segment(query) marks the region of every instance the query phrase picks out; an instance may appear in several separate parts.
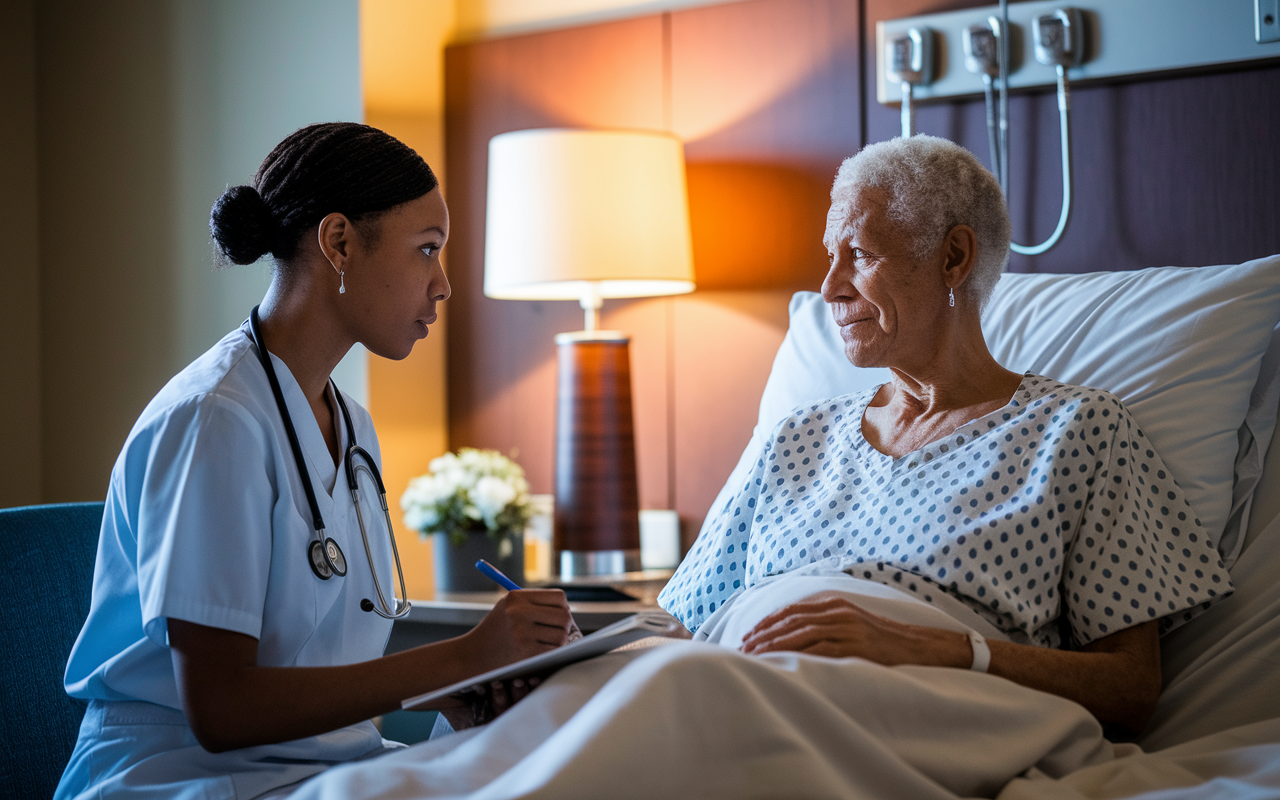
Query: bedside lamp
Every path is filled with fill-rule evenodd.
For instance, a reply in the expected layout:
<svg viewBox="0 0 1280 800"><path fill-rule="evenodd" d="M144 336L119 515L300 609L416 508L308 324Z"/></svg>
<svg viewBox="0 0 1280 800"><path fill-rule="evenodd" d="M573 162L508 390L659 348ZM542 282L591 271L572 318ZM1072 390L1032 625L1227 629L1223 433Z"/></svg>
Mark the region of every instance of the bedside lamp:
<svg viewBox="0 0 1280 800"><path fill-rule="evenodd" d="M491 298L533 300L577 300L585 311L585 330L557 335L558 379L553 547L562 579L615 574L640 570L639 514L630 380L629 337L623 332L598 330L598 312L605 298L658 296L691 292L694 288L691 242L682 143L671 135L651 132L541 129L504 133L490 140L484 293Z"/></svg>

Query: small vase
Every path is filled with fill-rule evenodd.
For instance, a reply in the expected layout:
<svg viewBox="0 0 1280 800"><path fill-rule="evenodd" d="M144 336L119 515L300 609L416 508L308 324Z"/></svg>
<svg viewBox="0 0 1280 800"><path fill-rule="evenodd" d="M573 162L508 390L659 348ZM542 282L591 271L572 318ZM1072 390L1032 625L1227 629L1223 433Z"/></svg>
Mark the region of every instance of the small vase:
<svg viewBox="0 0 1280 800"><path fill-rule="evenodd" d="M479 558L486 560L516 583L524 586L524 548L522 535L509 533L506 537L510 544L509 553L504 557L499 555L502 541L483 532L470 533L462 544L454 544L447 533L432 533L433 545L435 584L436 593L492 592L499 588L494 582L474 567Z"/></svg>

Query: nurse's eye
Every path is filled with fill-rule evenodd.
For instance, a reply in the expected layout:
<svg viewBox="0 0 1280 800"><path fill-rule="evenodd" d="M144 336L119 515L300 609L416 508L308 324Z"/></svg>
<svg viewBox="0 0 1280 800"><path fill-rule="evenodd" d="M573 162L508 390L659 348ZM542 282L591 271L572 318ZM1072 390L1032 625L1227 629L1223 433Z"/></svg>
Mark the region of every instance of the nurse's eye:
<svg viewBox="0 0 1280 800"><path fill-rule="evenodd" d="M436 244L429 244L420 248L423 253L430 258L436 256L440 251L440 246Z"/></svg>

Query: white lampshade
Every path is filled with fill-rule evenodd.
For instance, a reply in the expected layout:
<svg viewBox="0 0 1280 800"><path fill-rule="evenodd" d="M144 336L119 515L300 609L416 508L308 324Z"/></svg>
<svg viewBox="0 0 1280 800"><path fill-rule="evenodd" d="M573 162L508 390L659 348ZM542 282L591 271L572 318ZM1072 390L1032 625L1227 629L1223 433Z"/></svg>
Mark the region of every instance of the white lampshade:
<svg viewBox="0 0 1280 800"><path fill-rule="evenodd" d="M694 289L691 240L682 143L676 137L654 132L536 129L501 134L490 139L484 293L493 298L535 300L634 297L687 293Z"/></svg>

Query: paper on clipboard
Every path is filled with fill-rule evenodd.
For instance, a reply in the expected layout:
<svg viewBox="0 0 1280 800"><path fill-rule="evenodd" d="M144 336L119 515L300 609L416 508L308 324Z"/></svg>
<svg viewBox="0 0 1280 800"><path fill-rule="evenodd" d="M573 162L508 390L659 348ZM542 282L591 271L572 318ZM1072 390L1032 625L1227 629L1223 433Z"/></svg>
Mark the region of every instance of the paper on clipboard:
<svg viewBox="0 0 1280 800"><path fill-rule="evenodd" d="M429 710L447 705L441 702L492 681L547 674L567 665L591 658L648 637L679 637L681 625L672 617L664 612L638 612L576 641L558 648L467 679L449 686L404 700L401 705L403 710Z"/></svg>

